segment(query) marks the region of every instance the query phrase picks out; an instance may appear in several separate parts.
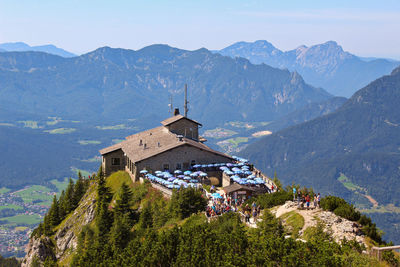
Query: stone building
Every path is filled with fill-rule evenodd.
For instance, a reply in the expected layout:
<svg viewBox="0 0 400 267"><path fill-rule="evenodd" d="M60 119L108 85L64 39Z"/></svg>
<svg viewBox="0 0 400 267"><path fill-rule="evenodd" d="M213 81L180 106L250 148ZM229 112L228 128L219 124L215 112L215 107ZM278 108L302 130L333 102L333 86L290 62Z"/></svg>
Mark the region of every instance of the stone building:
<svg viewBox="0 0 400 267"><path fill-rule="evenodd" d="M164 171L185 170L196 164L206 164L234 162L234 159L223 153L214 150L202 143L206 140L199 136L199 128L201 124L197 122L179 114L177 110L174 116L161 122L161 126L129 136L123 141L112 146L100 150L102 157L102 165L105 175L109 175L113 172L120 170L125 170L130 174L133 181L138 181L140 171L145 169L151 172L158 170Z"/></svg>

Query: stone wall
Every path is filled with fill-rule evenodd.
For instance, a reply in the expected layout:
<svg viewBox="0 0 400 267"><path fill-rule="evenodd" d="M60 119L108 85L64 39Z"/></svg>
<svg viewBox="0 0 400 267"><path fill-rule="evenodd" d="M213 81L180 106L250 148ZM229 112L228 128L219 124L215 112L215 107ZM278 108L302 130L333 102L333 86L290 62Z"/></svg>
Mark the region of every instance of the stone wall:
<svg viewBox="0 0 400 267"><path fill-rule="evenodd" d="M105 176L109 176L112 173L121 170L125 170L125 159L123 151L120 149L106 154L102 156L102 166ZM112 165L112 159L114 158L119 158L120 164L118 165Z"/></svg>
<svg viewBox="0 0 400 267"><path fill-rule="evenodd" d="M198 131L198 125L186 119L182 119L173 123L168 126L169 131L170 131L176 134L185 136L186 137L191 139L198 140L199 136Z"/></svg>
<svg viewBox="0 0 400 267"><path fill-rule="evenodd" d="M225 187L230 185L231 184L230 177L230 176L223 172L222 177L222 186Z"/></svg>
<svg viewBox="0 0 400 267"><path fill-rule="evenodd" d="M151 172L158 170L164 171L164 165L168 163L170 172L176 170L177 162L181 164L183 170L184 170L190 167L193 159L195 162L195 164L201 164L222 163L231 162L231 160L227 157L220 155L188 145L184 145L176 148L162 153L150 158L144 160L135 164L138 171L145 169Z"/></svg>

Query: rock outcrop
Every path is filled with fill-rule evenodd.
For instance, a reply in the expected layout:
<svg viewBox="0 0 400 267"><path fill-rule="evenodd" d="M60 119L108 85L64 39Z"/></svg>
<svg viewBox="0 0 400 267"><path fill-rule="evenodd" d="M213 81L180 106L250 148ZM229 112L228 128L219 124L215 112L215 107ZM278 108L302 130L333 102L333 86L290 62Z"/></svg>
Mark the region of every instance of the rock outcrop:
<svg viewBox="0 0 400 267"><path fill-rule="evenodd" d="M77 208L62 222L56 228L55 236L49 237L32 237L29 242L28 246L26 250L27 253L23 261L22 266L25 267L31 266L35 259L38 263L42 263L49 257L58 262L61 266L65 265L65 261L68 261L69 257L77 246L78 236L84 226L90 224L95 218L96 188L95 183L92 183L86 193L82 198Z"/></svg>
<svg viewBox="0 0 400 267"><path fill-rule="evenodd" d="M332 212L328 211L323 211L322 209L318 208L308 210L304 209L297 209L297 203L288 200L285 204L274 209L271 211L278 217L288 212L294 211L294 210L304 218L304 226L299 232L299 236L301 237L305 230L309 227L316 226L319 220L325 227L324 230L332 236L335 240L335 241L340 243L343 239L350 240L356 240L357 242L366 246L365 237L361 230L361 226L356 223L343 218L336 215Z"/></svg>
<svg viewBox="0 0 400 267"><path fill-rule="evenodd" d="M35 238L37 237L32 237L29 241L26 251L27 251L27 253L24 259L21 264L22 267L28 267L33 266L34 261L35 262L43 262L48 258L55 260L57 258L56 257L54 253L54 245L52 241L49 237L43 237Z"/></svg>

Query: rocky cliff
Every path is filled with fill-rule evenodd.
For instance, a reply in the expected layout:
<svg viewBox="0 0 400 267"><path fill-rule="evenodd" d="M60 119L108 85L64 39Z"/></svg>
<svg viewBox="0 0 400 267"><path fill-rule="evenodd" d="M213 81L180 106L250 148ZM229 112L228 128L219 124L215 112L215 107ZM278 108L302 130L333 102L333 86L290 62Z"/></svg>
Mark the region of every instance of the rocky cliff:
<svg viewBox="0 0 400 267"><path fill-rule="evenodd" d="M92 223L95 217L96 197L96 183L93 181L75 211L72 213L57 227L54 235L50 237L40 236L42 237L32 237L30 240L26 250L26 255L21 265L23 267L27 267L32 266L32 263L36 261L42 263L48 258L53 260L57 260L58 264L62 266L67 265L70 260L72 253L77 246L78 235L84 226Z"/></svg>

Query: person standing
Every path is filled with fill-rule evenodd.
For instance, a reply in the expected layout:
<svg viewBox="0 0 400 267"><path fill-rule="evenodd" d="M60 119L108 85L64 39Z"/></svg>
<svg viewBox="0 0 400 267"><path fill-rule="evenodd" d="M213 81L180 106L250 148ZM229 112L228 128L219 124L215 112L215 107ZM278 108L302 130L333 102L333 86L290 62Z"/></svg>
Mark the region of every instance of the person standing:
<svg viewBox="0 0 400 267"><path fill-rule="evenodd" d="M297 196L297 200L298 208L300 208L301 193L301 192L299 189Z"/></svg>
<svg viewBox="0 0 400 267"><path fill-rule="evenodd" d="M318 199L317 201L317 196L318 195L314 194L313 200L314 204L313 202L314 206L314 208L317 208L317 203Z"/></svg>
<svg viewBox="0 0 400 267"><path fill-rule="evenodd" d="M309 209L310 201L310 196L307 194L305 198L307 210Z"/></svg>
<svg viewBox="0 0 400 267"><path fill-rule="evenodd" d="M321 197L319 192L317 198L318 205L319 209L321 207L320 204Z"/></svg>
<svg viewBox="0 0 400 267"><path fill-rule="evenodd" d="M293 201L295 201L296 195L296 189L297 188L293 187Z"/></svg>

